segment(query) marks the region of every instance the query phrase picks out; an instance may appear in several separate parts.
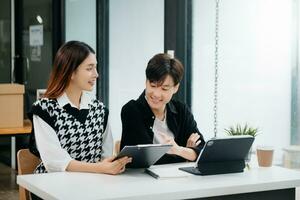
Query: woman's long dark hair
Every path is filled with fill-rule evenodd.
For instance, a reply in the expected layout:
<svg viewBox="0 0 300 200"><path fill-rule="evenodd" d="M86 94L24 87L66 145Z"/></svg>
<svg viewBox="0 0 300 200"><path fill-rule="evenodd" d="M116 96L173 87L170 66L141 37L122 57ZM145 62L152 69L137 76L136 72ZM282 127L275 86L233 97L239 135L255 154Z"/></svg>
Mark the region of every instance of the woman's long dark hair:
<svg viewBox="0 0 300 200"><path fill-rule="evenodd" d="M53 68L48 82L48 86L46 91L44 97L51 98L56 98L62 95L62 94L68 86L70 82L73 73L78 67L89 55L91 53L95 54L95 52L90 46L83 42L77 41L70 41L62 45L56 54L54 61Z"/></svg>

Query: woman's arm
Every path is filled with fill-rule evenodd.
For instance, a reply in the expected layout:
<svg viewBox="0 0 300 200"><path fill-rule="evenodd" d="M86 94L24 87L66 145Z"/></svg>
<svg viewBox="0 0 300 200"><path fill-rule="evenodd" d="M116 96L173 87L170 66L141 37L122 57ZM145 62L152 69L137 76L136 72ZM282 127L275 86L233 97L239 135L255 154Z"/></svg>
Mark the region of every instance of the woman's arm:
<svg viewBox="0 0 300 200"><path fill-rule="evenodd" d="M109 121L108 120L106 127L106 128L103 134L103 139L102 152L103 150L101 157L102 159L107 158L113 155L113 141L111 129Z"/></svg>
<svg viewBox="0 0 300 200"><path fill-rule="evenodd" d="M75 160L71 158L67 151L62 148L55 132L46 122L36 115L33 116L35 134L37 146L40 153L42 161L46 168L48 172L70 171L87 172L102 173L113 174L117 174L123 172L125 165L129 162L131 162L131 158L127 158L127 157L113 161L113 157L107 158L100 162L96 163L89 163Z"/></svg>
<svg viewBox="0 0 300 200"><path fill-rule="evenodd" d="M34 130L37 148L40 154L43 163L48 172L54 172L65 171L66 168L68 164L72 159L66 150L64 150L61 146L55 131L54 130L51 126L46 123L43 119L36 115L33 115L33 120Z"/></svg>
<svg viewBox="0 0 300 200"><path fill-rule="evenodd" d="M74 160L70 161L67 167L66 171L86 172L99 173L111 174L113 175L118 174L124 172L125 169L125 165L130 162L131 162L132 159L127 157L124 157L117 160L113 161L114 157L110 157L105 159L100 162L96 163L90 163Z"/></svg>

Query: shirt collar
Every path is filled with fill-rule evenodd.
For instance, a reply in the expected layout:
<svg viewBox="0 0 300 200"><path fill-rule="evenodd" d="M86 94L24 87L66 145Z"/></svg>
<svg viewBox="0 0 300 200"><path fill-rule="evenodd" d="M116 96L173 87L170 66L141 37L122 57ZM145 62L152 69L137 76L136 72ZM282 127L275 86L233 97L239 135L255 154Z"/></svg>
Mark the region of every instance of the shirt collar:
<svg viewBox="0 0 300 200"><path fill-rule="evenodd" d="M89 106L87 106L91 103L92 99L91 95L86 92L83 92L81 98L80 105L80 109L89 109ZM71 106L76 108L76 107L69 99L66 93L64 92L61 96L57 98L58 104L61 106L59 107L64 107L65 105L70 104Z"/></svg>

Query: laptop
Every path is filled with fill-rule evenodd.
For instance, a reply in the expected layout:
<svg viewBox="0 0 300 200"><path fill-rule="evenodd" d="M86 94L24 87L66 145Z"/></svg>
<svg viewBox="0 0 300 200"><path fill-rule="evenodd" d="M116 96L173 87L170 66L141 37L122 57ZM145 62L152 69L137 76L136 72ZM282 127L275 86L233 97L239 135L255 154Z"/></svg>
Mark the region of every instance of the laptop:
<svg viewBox="0 0 300 200"><path fill-rule="evenodd" d="M234 137L218 138L214 138L207 141L203 149L199 155L196 162L194 167L183 167L178 169L197 175L210 175L217 174L234 173L243 172L245 167L245 159L254 141L254 137L250 136L232 136Z"/></svg>
<svg viewBox="0 0 300 200"><path fill-rule="evenodd" d="M132 162L127 164L126 167L129 168L147 168L154 164L157 161L172 147L172 145L166 144L142 144L144 145L126 146L124 147L114 160L125 156L132 157Z"/></svg>

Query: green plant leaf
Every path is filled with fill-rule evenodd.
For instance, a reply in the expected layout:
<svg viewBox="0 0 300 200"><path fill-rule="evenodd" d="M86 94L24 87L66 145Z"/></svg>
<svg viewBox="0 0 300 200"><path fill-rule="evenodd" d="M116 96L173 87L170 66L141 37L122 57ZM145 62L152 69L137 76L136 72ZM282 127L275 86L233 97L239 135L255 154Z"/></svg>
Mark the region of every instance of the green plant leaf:
<svg viewBox="0 0 300 200"><path fill-rule="evenodd" d="M246 124L242 126L243 125L238 124L234 126L230 126L228 129L224 129L224 130L226 134L231 136L240 135L249 135L254 137L258 135L259 130L258 128L254 128L250 126L246 123Z"/></svg>

